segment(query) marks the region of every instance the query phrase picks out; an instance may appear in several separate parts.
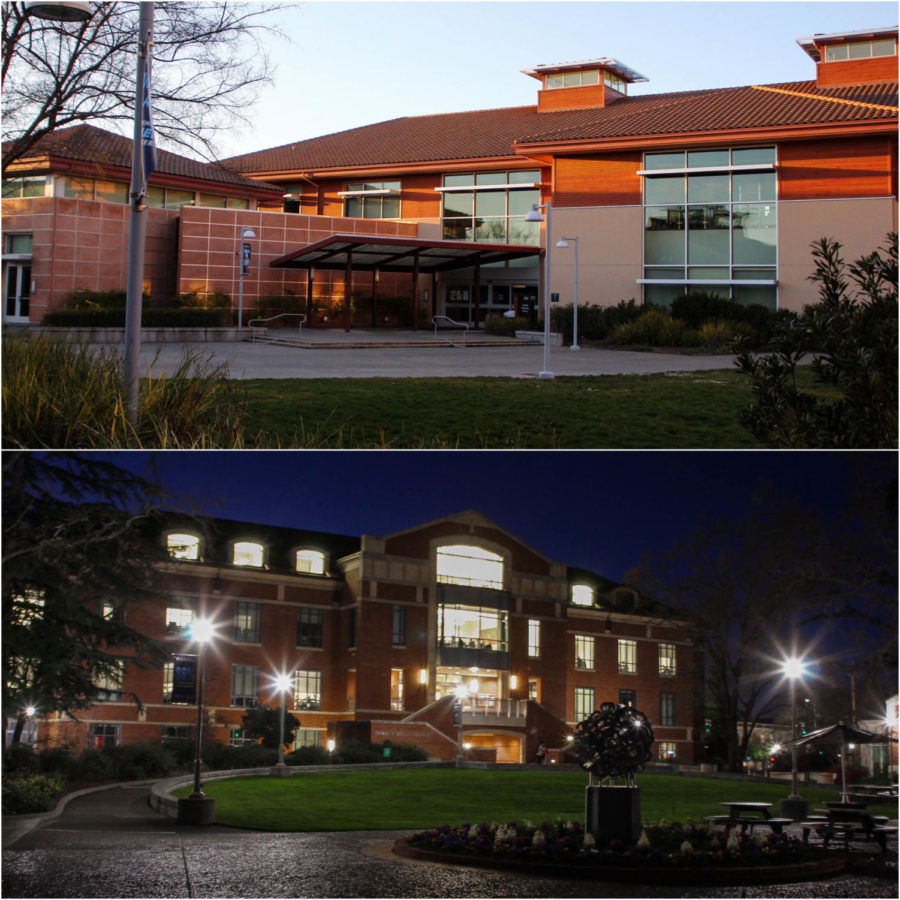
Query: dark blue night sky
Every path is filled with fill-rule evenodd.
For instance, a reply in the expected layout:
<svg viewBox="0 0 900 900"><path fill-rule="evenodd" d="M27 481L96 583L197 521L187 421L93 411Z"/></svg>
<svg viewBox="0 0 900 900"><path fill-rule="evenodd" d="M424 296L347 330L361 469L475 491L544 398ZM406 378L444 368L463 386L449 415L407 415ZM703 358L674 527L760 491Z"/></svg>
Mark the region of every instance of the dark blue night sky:
<svg viewBox="0 0 900 900"><path fill-rule="evenodd" d="M546 556L617 580L647 552L667 549L675 537L692 527L700 515L718 516L738 512L765 481L830 517L844 503L860 475L873 475L886 486L898 471L895 453L837 452L775 452L361 451L180 451L176 452L104 454L119 465L145 474L175 490L192 511L268 524L355 535L384 535L473 507ZM146 468L152 461L157 466L155 475Z"/></svg>

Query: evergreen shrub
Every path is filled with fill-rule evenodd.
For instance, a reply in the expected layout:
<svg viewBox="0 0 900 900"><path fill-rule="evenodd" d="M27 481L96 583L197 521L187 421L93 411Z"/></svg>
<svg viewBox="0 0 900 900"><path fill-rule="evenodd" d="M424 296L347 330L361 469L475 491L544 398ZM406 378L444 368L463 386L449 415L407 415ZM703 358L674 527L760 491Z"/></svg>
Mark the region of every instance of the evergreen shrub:
<svg viewBox="0 0 900 900"><path fill-rule="evenodd" d="M37 813L45 812L51 809L65 785L65 779L60 775L37 774L4 779L2 787L2 813L18 814Z"/></svg>

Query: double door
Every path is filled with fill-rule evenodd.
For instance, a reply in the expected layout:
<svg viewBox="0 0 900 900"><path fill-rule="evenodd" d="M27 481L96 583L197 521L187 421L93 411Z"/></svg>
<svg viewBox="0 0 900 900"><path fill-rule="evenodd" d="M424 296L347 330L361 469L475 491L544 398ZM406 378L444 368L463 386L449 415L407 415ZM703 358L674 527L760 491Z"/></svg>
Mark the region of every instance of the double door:
<svg viewBox="0 0 900 900"><path fill-rule="evenodd" d="M3 301L3 321L12 323L29 321L29 310L31 286L31 263L6 262L4 266Z"/></svg>

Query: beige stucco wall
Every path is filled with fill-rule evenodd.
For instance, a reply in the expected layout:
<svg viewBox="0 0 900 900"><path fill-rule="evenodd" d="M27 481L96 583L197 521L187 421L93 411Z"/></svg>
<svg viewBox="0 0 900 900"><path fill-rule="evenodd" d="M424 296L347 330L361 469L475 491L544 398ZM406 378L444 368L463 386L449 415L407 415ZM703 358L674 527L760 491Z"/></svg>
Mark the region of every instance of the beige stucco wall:
<svg viewBox="0 0 900 900"><path fill-rule="evenodd" d="M818 301L816 286L807 279L815 268L810 248L813 241L826 237L835 239L843 245L841 252L845 262L851 262L883 245L887 234L897 230L897 204L892 198L872 198L866 199L794 201L779 202L778 251L779 308L800 311L803 305Z"/></svg>
<svg viewBox="0 0 900 900"><path fill-rule="evenodd" d="M641 206L566 208L552 209L550 258L552 291L560 293L560 305L569 305L573 301L574 269L574 244L568 249L556 248L555 244L562 236L579 238L579 305L586 304L609 306L633 298L640 301L641 290L637 280L641 277L643 216Z"/></svg>

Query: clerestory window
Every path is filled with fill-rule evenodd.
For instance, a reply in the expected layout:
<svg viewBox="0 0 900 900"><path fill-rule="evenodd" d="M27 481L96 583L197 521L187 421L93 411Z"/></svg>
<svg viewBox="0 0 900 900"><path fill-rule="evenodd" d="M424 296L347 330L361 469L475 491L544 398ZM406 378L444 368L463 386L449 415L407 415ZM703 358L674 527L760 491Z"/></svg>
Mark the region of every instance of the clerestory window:
<svg viewBox="0 0 900 900"><path fill-rule="evenodd" d="M500 555L476 546L460 545L448 545L437 549L437 582L442 583L497 589L504 589L504 569L503 560Z"/></svg>

